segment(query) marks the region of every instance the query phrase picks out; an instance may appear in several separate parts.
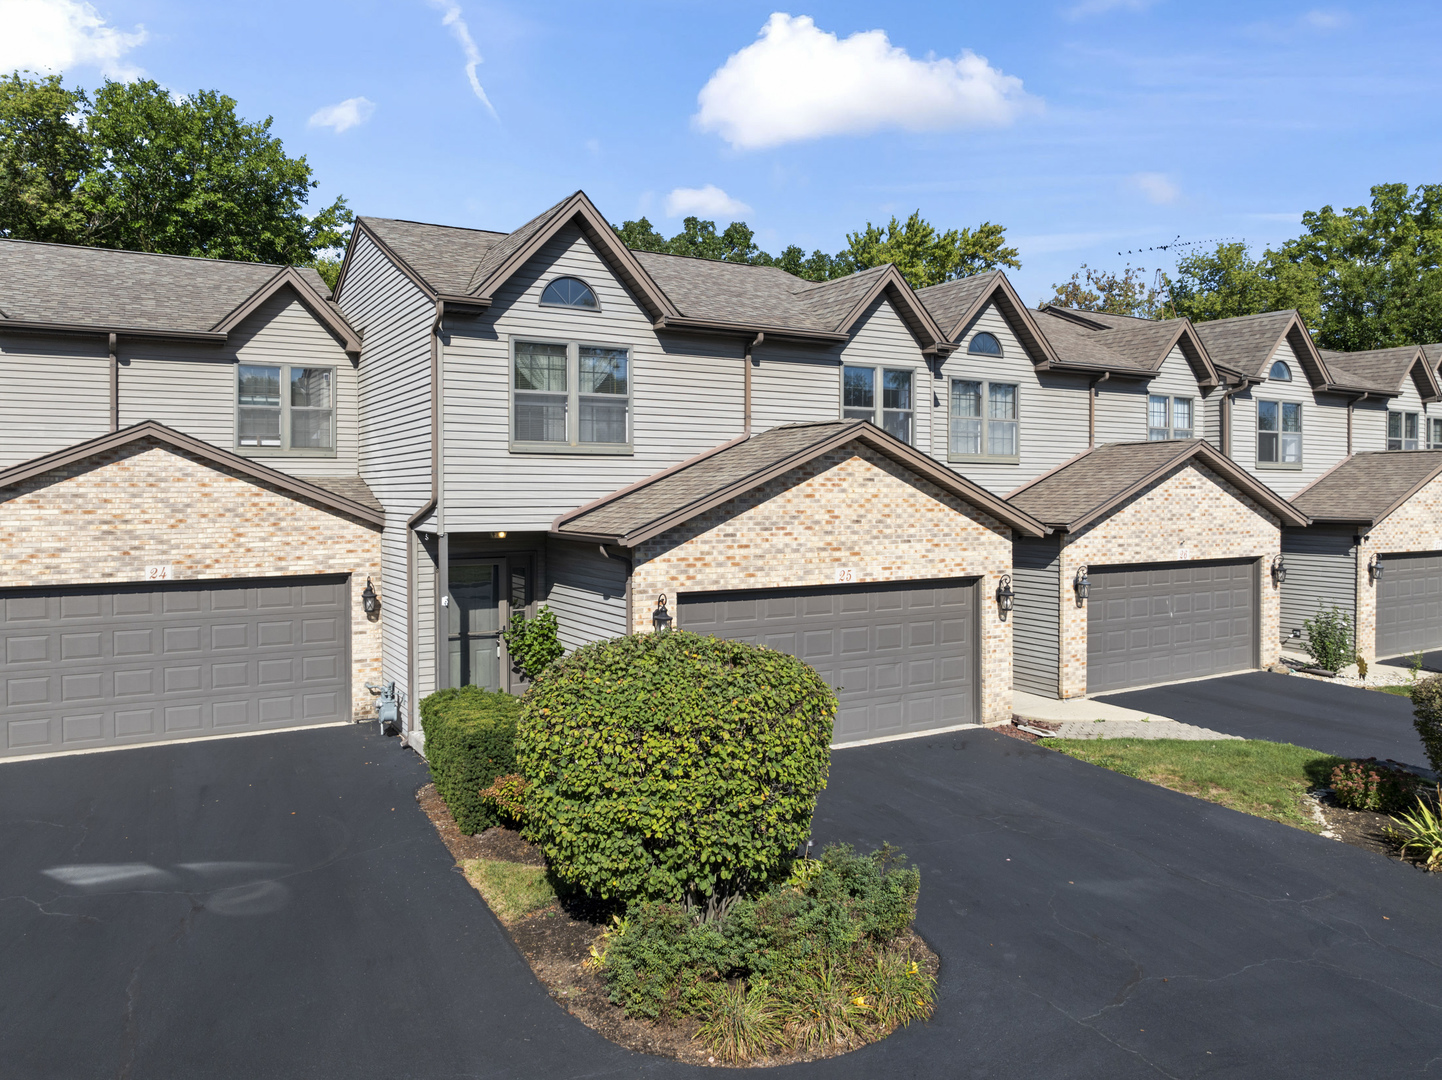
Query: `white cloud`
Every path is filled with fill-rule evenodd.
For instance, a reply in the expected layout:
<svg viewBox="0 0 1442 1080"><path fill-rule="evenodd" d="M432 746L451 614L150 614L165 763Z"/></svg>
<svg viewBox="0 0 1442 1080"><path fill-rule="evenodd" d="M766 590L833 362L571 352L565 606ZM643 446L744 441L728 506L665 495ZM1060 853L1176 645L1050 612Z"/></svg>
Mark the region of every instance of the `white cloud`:
<svg viewBox="0 0 1442 1080"><path fill-rule="evenodd" d="M920 132L1007 124L1034 101L1023 92L1021 80L991 67L985 59L967 50L954 59L916 59L891 44L884 30L860 31L843 40L817 28L810 17L773 12L756 41L732 55L700 91L694 122L700 130L717 132L736 149L752 150L834 135L862 135L888 127Z"/></svg>
<svg viewBox="0 0 1442 1080"><path fill-rule="evenodd" d="M1180 188L1164 174L1155 172L1140 172L1128 177L1128 186L1139 192L1150 202L1157 205L1166 205L1175 202L1180 194Z"/></svg>
<svg viewBox="0 0 1442 1080"><path fill-rule="evenodd" d="M1065 11L1069 18L1076 19L1096 15L1106 14L1115 11L1143 12L1152 6L1156 0L1083 0Z"/></svg>
<svg viewBox="0 0 1442 1080"><path fill-rule="evenodd" d="M466 60L466 74L476 96L485 106L494 118L500 119L481 85L476 72L477 67L484 61L463 17L462 9L456 4L443 0L431 0L431 5L443 13L442 25L448 27L461 48Z"/></svg>
<svg viewBox="0 0 1442 1080"><path fill-rule="evenodd" d="M1350 21L1350 17L1345 11L1330 11L1315 9L1306 13L1302 18L1303 24L1311 29L1321 31L1329 31L1339 29L1347 25Z"/></svg>
<svg viewBox="0 0 1442 1080"><path fill-rule="evenodd" d="M375 103L362 96L347 99L339 103L322 107L312 114L307 124L312 127L331 127L338 134L369 120L376 108Z"/></svg>
<svg viewBox="0 0 1442 1080"><path fill-rule="evenodd" d="M701 188L675 188L666 196L665 212L668 217L679 217L689 215L702 215L712 217L734 217L751 212L751 207L733 198L715 185L708 184Z"/></svg>
<svg viewBox="0 0 1442 1080"><path fill-rule="evenodd" d="M147 40L148 35L142 25L127 33L109 25L91 3L75 0L0 0L0 73L21 69L49 72L62 72L76 66L94 65L107 77L123 80L136 79L141 73L139 68L124 61L124 55Z"/></svg>

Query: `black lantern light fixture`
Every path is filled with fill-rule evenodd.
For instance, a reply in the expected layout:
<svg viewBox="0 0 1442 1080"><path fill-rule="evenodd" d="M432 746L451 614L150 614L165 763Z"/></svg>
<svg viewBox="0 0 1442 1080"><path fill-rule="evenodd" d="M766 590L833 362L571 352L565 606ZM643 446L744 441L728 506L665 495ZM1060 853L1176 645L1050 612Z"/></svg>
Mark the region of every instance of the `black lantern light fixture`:
<svg viewBox="0 0 1442 1080"><path fill-rule="evenodd" d="M1271 565L1271 575L1276 585L1280 585L1286 582L1287 571L1283 554L1279 552L1274 558Z"/></svg>
<svg viewBox="0 0 1442 1080"><path fill-rule="evenodd" d="M1086 565L1082 565L1077 569L1074 582L1077 606L1083 606L1089 595L1090 582L1088 575L1088 569Z"/></svg>
<svg viewBox="0 0 1442 1080"><path fill-rule="evenodd" d="M1384 566L1380 561L1379 556L1374 553L1371 557L1367 566L1370 582L1375 583L1379 581L1383 574Z"/></svg>
<svg viewBox="0 0 1442 1080"><path fill-rule="evenodd" d="M1012 580L1011 575L1003 574L996 591L996 600L1001 618L1005 620L1007 614L1013 610L1013 604L1014 594L1011 586Z"/></svg>
<svg viewBox="0 0 1442 1080"><path fill-rule="evenodd" d="M380 602L374 588L370 577L368 577L365 587L361 595L363 610L368 615L373 615L379 610Z"/></svg>
<svg viewBox="0 0 1442 1080"><path fill-rule="evenodd" d="M657 604L652 617L653 627L656 632L662 632L670 629L673 622L673 618L667 609L667 596L663 593L658 596Z"/></svg>

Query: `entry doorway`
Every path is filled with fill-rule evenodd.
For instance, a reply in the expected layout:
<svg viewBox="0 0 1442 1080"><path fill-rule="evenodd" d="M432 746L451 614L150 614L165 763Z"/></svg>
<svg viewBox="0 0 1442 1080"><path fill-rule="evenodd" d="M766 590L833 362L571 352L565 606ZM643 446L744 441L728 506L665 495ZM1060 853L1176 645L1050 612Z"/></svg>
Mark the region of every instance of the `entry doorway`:
<svg viewBox="0 0 1442 1080"><path fill-rule="evenodd" d="M451 561L448 568L449 593L446 606L447 650L447 685L451 687L474 685L491 690L518 691L520 678L513 673L501 634L514 613L528 613L531 600L531 559L526 555L489 559L468 558Z"/></svg>

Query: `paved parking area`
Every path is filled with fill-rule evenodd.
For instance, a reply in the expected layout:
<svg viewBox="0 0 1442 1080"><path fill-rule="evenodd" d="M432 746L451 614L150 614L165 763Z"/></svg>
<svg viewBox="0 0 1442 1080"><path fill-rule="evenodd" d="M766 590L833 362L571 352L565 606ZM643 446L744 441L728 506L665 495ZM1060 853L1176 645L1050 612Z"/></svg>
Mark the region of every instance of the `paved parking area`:
<svg viewBox="0 0 1442 1080"><path fill-rule="evenodd" d="M412 798L426 771L413 755L365 730L342 727L0 766L0 1071L9 1078L399 1078L680 1076L696 1070L620 1050L573 1020L547 998L505 935L460 876ZM839 750L815 821L817 841L896 842L923 868L918 928L943 958L936 1018L850 1056L785 1071L802 1077L1258 1077L1421 1073L1442 1058L1442 879L1340 844L1157 788L988 731Z"/></svg>

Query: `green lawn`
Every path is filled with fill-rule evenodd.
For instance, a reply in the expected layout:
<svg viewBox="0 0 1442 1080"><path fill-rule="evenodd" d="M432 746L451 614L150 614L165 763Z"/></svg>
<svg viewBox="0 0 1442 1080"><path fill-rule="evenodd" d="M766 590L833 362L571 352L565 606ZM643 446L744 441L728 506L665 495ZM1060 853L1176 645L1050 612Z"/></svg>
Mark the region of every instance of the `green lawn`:
<svg viewBox="0 0 1442 1080"><path fill-rule="evenodd" d="M476 858L464 860L461 865L467 879L481 894L501 922L509 925L524 916L553 904L557 898L544 867L534 867L511 862Z"/></svg>
<svg viewBox="0 0 1442 1080"><path fill-rule="evenodd" d="M1346 760L1294 745L1258 740L1226 740L1204 741L1119 739L1085 740L1046 739L1042 744L1076 758L1238 810L1310 831L1320 828L1300 803L1310 788L1329 786L1332 768Z"/></svg>
<svg viewBox="0 0 1442 1080"><path fill-rule="evenodd" d="M1382 692L1399 696L1410 697L1412 688L1411 685L1401 684L1403 685L1396 685L1376 686L1371 688Z"/></svg>

